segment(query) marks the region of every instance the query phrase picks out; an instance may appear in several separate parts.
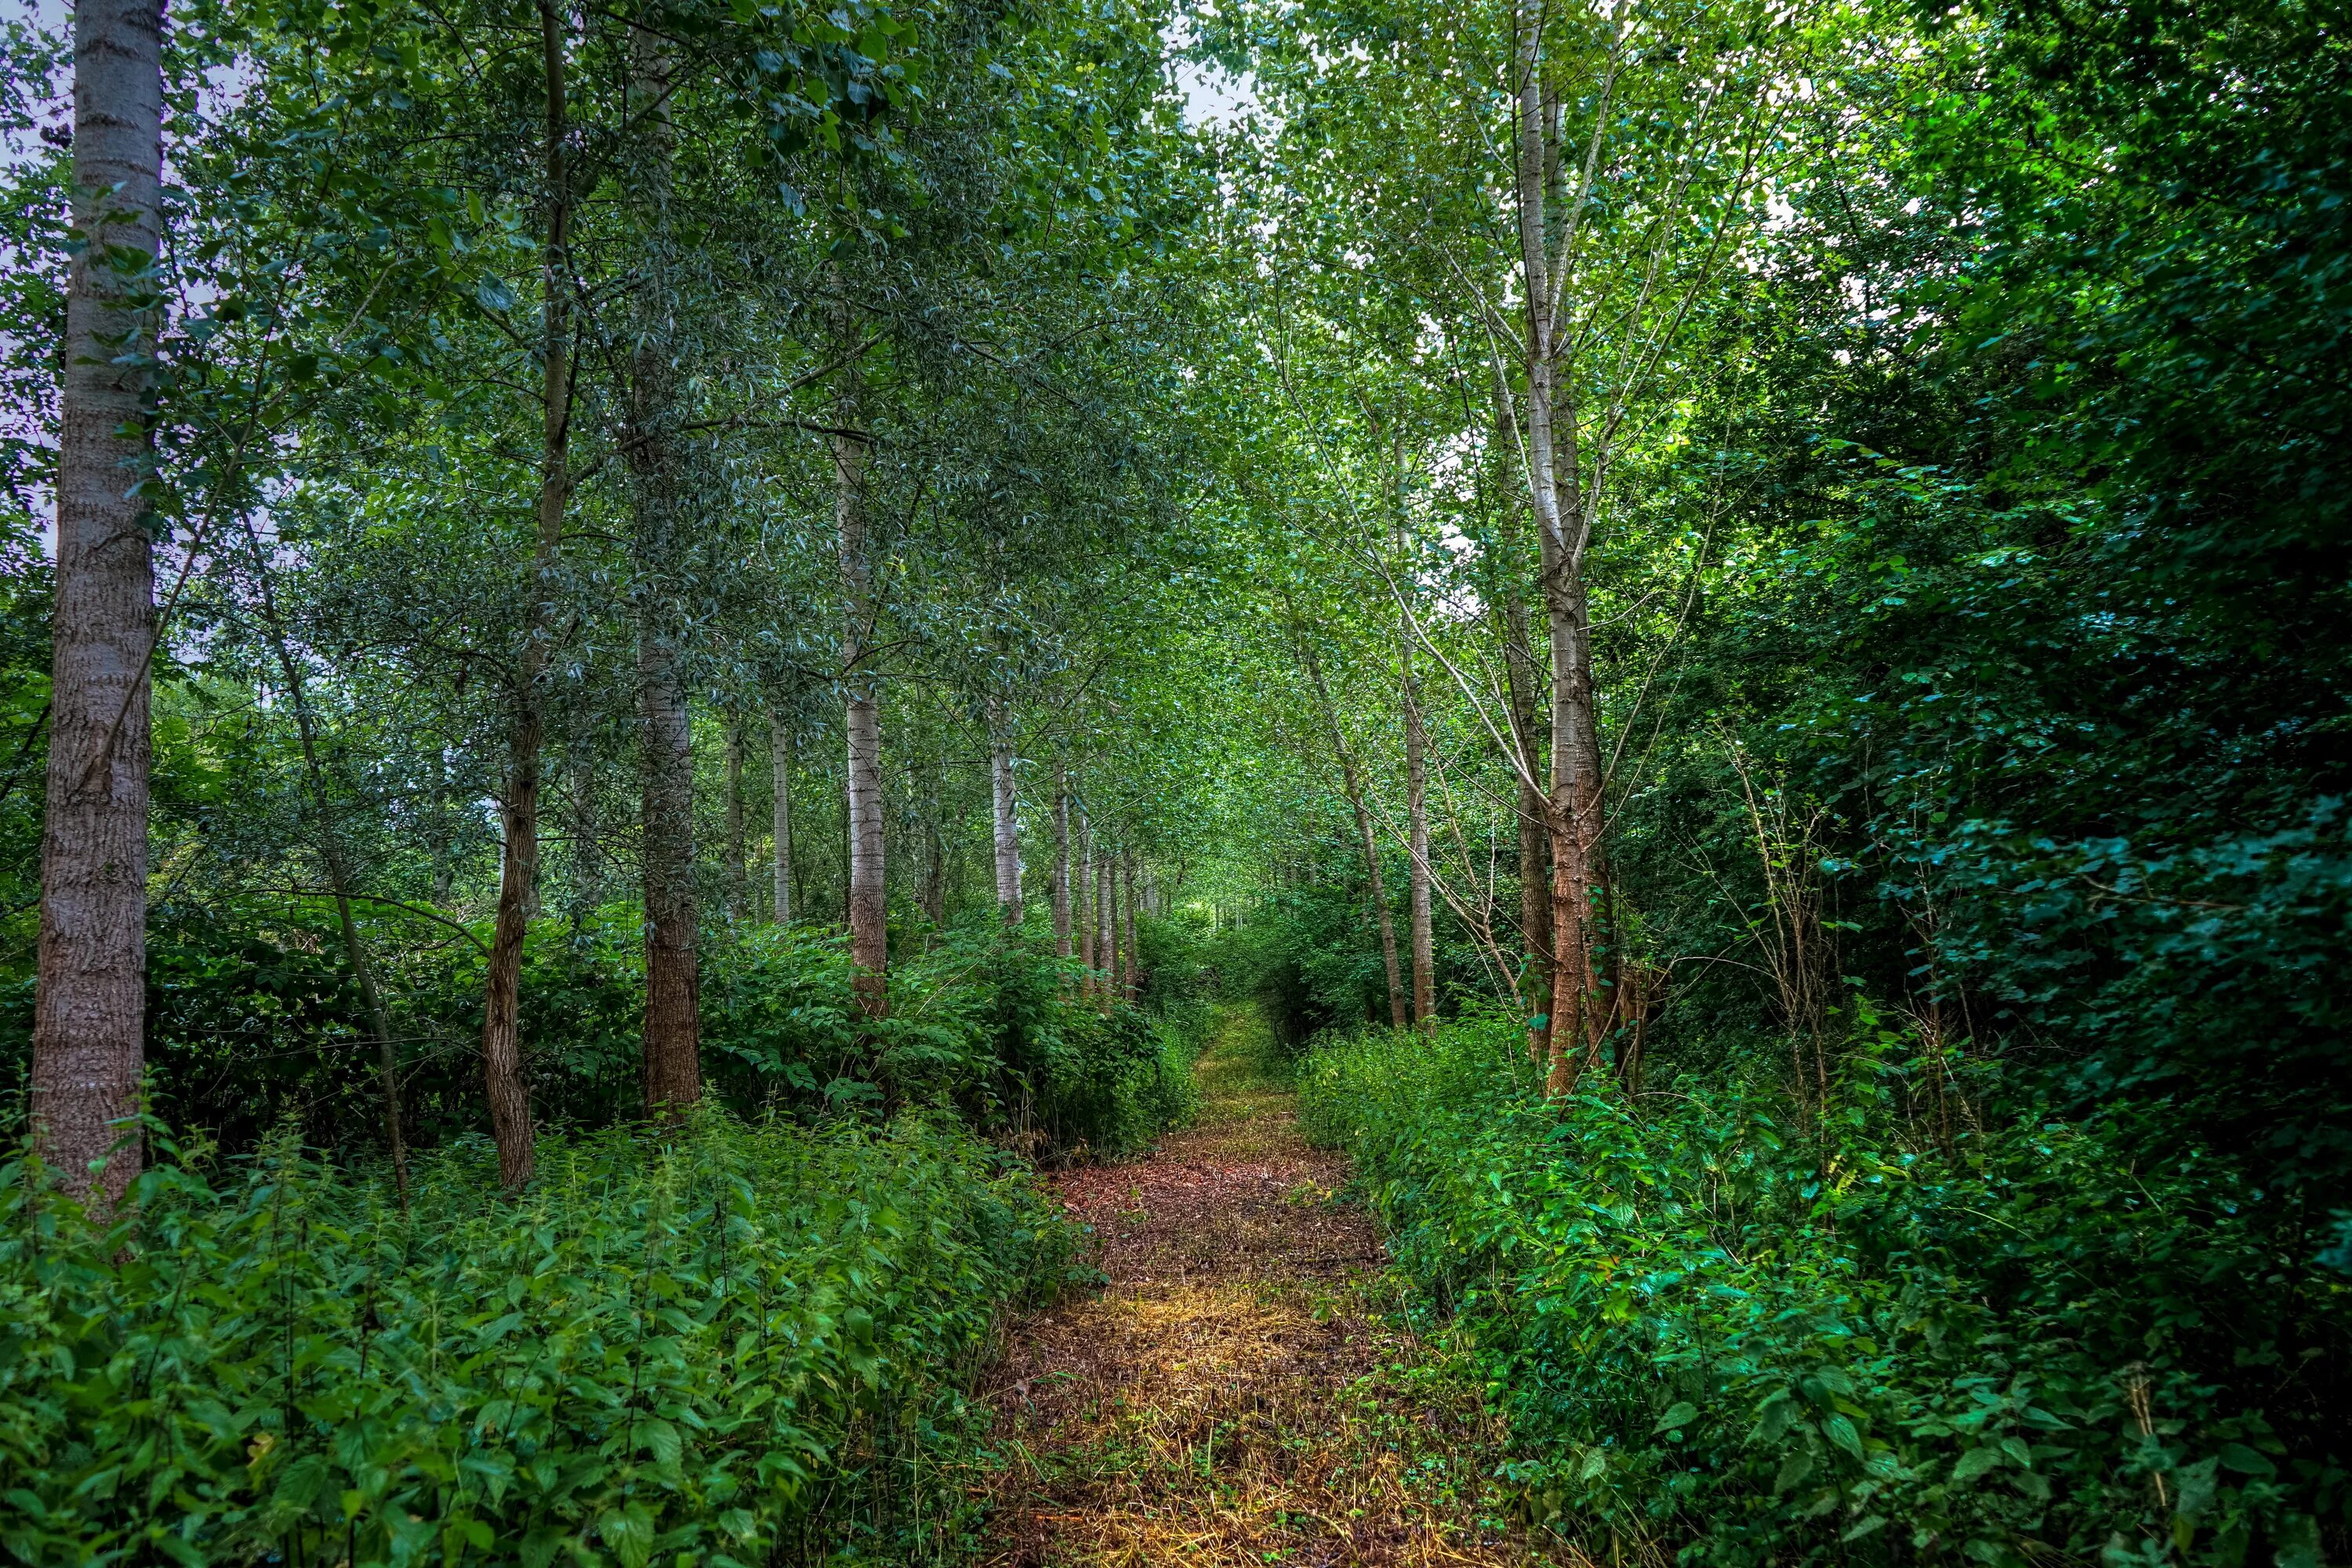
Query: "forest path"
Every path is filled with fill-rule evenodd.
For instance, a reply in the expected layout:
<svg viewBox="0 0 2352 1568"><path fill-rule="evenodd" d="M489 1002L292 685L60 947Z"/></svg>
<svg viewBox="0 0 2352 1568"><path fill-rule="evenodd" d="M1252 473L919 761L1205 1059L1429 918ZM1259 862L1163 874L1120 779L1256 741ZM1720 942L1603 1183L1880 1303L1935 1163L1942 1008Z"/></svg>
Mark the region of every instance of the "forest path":
<svg viewBox="0 0 2352 1568"><path fill-rule="evenodd" d="M1055 1178L1059 1195L1097 1235L1106 1289L1023 1321L994 1383L995 1439L1005 1464L995 1476L986 1563L999 1568L1166 1564L1518 1564L1543 1562L1503 1520L1503 1500L1486 1479L1500 1455L1500 1426L1433 1348L1394 1323L1398 1292L1369 1214L1333 1196L1348 1177L1345 1160L1308 1147L1298 1131L1292 1095L1269 1068L1273 1043L1254 1010L1228 1012L1196 1068L1203 1097L1202 1120L1138 1163L1076 1170Z"/></svg>

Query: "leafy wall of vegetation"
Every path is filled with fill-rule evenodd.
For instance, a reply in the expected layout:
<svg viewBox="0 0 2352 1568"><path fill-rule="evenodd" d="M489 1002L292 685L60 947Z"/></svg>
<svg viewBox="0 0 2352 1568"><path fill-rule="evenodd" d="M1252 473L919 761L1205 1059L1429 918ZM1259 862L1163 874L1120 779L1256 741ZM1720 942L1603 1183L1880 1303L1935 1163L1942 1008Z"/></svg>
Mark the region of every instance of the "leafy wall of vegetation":
<svg viewBox="0 0 2352 1568"><path fill-rule="evenodd" d="M1813 1117L1772 1082L1683 1080L1636 1105L1607 1093L1547 1105L1515 1023L1457 1023L1427 1039L1382 1032L1328 1037L1304 1067L1304 1107L1315 1133L1350 1151L1402 1263L1466 1330L1531 1456L1517 1471L1539 1515L1587 1538L1694 1563L2162 1561L2317 1568L2323 1524L2345 1506L2340 1414L2315 1362L2342 1362L2347 1286L2317 1277L2266 1214L2245 1166L2191 1139L2135 1164L2146 1111L2126 1104L2104 1116L1979 1115L2005 1088L1989 1068L1945 1083L1951 1063L1864 1007L1841 1051L1833 1114Z"/></svg>

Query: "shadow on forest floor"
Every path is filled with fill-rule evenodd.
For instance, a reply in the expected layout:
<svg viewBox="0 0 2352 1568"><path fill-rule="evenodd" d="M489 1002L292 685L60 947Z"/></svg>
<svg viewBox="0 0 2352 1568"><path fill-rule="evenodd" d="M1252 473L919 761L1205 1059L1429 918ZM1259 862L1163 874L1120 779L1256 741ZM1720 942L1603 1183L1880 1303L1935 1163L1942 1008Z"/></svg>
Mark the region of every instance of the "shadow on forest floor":
<svg viewBox="0 0 2352 1568"><path fill-rule="evenodd" d="M1240 1008L1226 1015L1197 1068L1203 1099L1201 1122L1138 1163L1071 1171L1055 1178L1059 1196L1096 1232L1108 1286L1015 1324L1008 1357L991 1383L1000 1468L991 1481L992 1522L982 1560L997 1568L1164 1564L1517 1564L1550 1562L1506 1521L1506 1500L1487 1478L1501 1456L1502 1427L1436 1349L1396 1325L1402 1286L1388 1272L1372 1221L1358 1204L1339 1199L1346 1163L1303 1142L1262 1019Z"/></svg>

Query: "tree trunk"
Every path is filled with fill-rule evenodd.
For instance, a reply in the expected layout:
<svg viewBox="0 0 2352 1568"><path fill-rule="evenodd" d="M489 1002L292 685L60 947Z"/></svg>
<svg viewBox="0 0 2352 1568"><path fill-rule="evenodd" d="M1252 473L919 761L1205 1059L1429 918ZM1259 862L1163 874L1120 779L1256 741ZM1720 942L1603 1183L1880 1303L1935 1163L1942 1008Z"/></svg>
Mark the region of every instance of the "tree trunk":
<svg viewBox="0 0 2352 1568"><path fill-rule="evenodd" d="M522 647L516 676L507 763L499 803L502 833L499 893L487 971L481 1045L486 1094L503 1184L511 1192L529 1183L534 1169L533 1132L520 1039L520 971L538 875L544 679L554 584L569 496L568 441L572 387L572 303L568 247L573 198L567 145L566 38L562 14L555 0L539 0L544 109L543 166L549 212L542 251L542 437L535 539Z"/></svg>
<svg viewBox="0 0 2352 1568"><path fill-rule="evenodd" d="M1074 912L1078 956L1082 971L1081 994L1091 996L1097 990L1095 973L1097 960L1096 881L1091 840L1085 811L1081 805L1077 815L1076 832L1078 841L1076 882L1077 893Z"/></svg>
<svg viewBox="0 0 2352 1568"><path fill-rule="evenodd" d="M988 705L996 903L1006 925L1018 925L1023 920L1022 875L1012 729L1002 702L992 698Z"/></svg>
<svg viewBox="0 0 2352 1568"><path fill-rule="evenodd" d="M788 925L793 918L790 783L793 747L790 730L781 717L771 717L771 756L772 778L772 921L777 925Z"/></svg>
<svg viewBox="0 0 2352 1568"><path fill-rule="evenodd" d="M837 433L831 443L835 474L835 518L845 611L842 668L845 696L846 779L845 789L849 853L847 910L855 1003L861 1017L877 1021L887 1016L887 945L884 800L880 773L879 675L867 663L874 609L864 500L864 446L861 437ZM862 380L854 363L845 370L835 417L841 431L852 430L860 413ZM837 298L835 308L835 336L846 353L852 331L846 299ZM836 271L833 281L837 294L842 283Z"/></svg>
<svg viewBox="0 0 2352 1568"><path fill-rule="evenodd" d="M631 29L633 98L646 107L634 193L645 210L640 241L644 263L630 374L629 405L638 595L637 689L643 769L642 849L646 988L642 1041L646 1110L653 1120L672 1120L700 1097L698 939L690 713L677 667L682 635L667 577L678 552L684 458L677 440L676 299L668 216L675 136L667 107L672 67L667 42L645 28Z"/></svg>
<svg viewBox="0 0 2352 1568"><path fill-rule="evenodd" d="M1112 854L1105 847L1097 855L1096 952L1100 973L1098 995L1107 1005L1119 994L1118 960L1112 861Z"/></svg>
<svg viewBox="0 0 2352 1568"><path fill-rule="evenodd" d="M1143 943L1136 928L1136 855L1128 852L1119 862L1126 897L1119 910L1119 921L1127 953L1119 981L1119 994L1130 1003L1143 991Z"/></svg>
<svg viewBox="0 0 2352 1568"><path fill-rule="evenodd" d="M724 820L727 859L726 882L729 921L738 928L749 923L751 900L743 786L744 738L740 714L730 710L726 715L724 739Z"/></svg>
<svg viewBox="0 0 2352 1568"><path fill-rule="evenodd" d="M1409 865L1409 924L1412 982L1412 1022L1424 1032L1434 1028L1433 925L1429 828L1426 802L1426 734L1412 663L1412 628L1405 625L1401 647L1401 697L1405 717Z"/></svg>
<svg viewBox="0 0 2352 1568"><path fill-rule="evenodd" d="M1598 749L1591 720L1589 644L1582 637L1581 529L1572 413L1564 427L1570 447L1564 464L1555 447L1555 380L1557 351L1545 213L1548 172L1554 168L1540 69L1541 17L1524 3L1515 19L1516 194L1528 321L1526 342L1528 482L1541 543L1541 575L1551 644L1551 771L1544 816L1553 857L1549 913L1554 994L1549 1032L1548 1090L1568 1093L1605 1033L1592 967L1591 850L1597 848L1599 820Z"/></svg>
<svg viewBox="0 0 2352 1568"><path fill-rule="evenodd" d="M1055 856L1051 890L1053 931L1057 956L1067 958L1072 955L1071 869L1069 802L1066 783L1057 765L1053 812Z"/></svg>
<svg viewBox="0 0 2352 1568"><path fill-rule="evenodd" d="M1308 674L1341 770L1343 787L1357 826L1359 840L1367 868L1369 899L1375 919L1383 963L1391 1026L1402 1030L1411 1021L1393 921L1385 896L1384 879L1377 837L1365 796L1317 657L1303 633L1298 638L1299 657Z"/></svg>
<svg viewBox="0 0 2352 1568"><path fill-rule="evenodd" d="M1528 609L1518 574L1521 542L1519 508L1506 497L1503 506L1500 556L1491 584L1491 601L1500 608L1514 763L1520 935L1527 970L1520 995L1529 1016L1528 1050L1531 1060L1547 1059L1551 1005L1549 894L1547 871L1545 794L1533 782L1545 776L1546 762L1536 718L1537 671ZM1507 460L1517 446L1517 424L1507 388L1497 370L1495 389L1496 413L1494 449Z"/></svg>
<svg viewBox="0 0 2352 1568"><path fill-rule="evenodd" d="M641 634L639 644L640 721L645 766L642 818L646 990L643 1033L643 1061L646 1113L655 1120L672 1120L700 1099L698 940L698 912L694 865L693 787L690 718L671 648L663 636Z"/></svg>
<svg viewBox="0 0 2352 1568"><path fill-rule="evenodd" d="M141 302L161 237L162 0L79 0L74 17L73 226L89 241L70 260L60 407L52 689L29 1108L38 1149L68 1192L111 1209L141 1170L144 1152L138 1116L143 1060L145 895L151 759L149 667L157 637L148 507L134 489L147 474L152 447L145 407L155 320Z"/></svg>

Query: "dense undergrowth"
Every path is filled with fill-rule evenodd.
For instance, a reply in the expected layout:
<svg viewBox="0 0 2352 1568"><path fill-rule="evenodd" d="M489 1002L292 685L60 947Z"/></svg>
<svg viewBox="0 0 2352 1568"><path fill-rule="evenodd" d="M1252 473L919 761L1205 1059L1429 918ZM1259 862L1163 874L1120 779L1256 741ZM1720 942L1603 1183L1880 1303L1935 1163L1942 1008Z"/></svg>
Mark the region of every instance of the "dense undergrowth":
<svg viewBox="0 0 2352 1568"><path fill-rule="evenodd" d="M1303 1109L1317 1137L1349 1149L1402 1263L1468 1333L1530 1457L1516 1472L1538 1513L1588 1543L1724 1565L1819 1562L2156 1563L2316 1568L2348 1501L2339 1396L2352 1289L2315 1257L2305 1225L2286 1235L2240 1168L2191 1142L2144 1161L2133 1107L2073 1121L1975 1114L1976 1102L2004 1089L1988 1068L1962 1071L1943 1136L1908 1118L1916 1042L1868 1021L1826 1118L1770 1088L1685 1081L1632 1100L1612 1090L1548 1104L1511 1023L1454 1023L1428 1039L1371 1032L1326 1037L1303 1069Z"/></svg>
<svg viewBox="0 0 2352 1568"><path fill-rule="evenodd" d="M980 1434L966 1396L1004 1307L1058 1289L1076 1268L1076 1230L1038 1194L1031 1164L1127 1152L1194 1113L1191 1063L1209 1024L1205 1003L1101 1008L1077 995L1073 968L1038 942L973 924L893 971L893 1016L877 1029L850 1022L847 961L836 932L807 926L730 933L706 963L706 1106L690 1127L666 1134L632 1122L643 977L635 919L538 922L529 953L527 1037L543 1131L533 1184L509 1200L465 1081L473 1063L435 1042L461 1037L471 971L417 963L398 995L416 1153L407 1215L371 1141L372 1089L334 967L292 931L211 944L212 961L156 966L159 1104L183 1120L177 1146L157 1122L147 1171L112 1226L95 1226L22 1157L0 1173L0 1546L19 1562L700 1563L929 1560L970 1530L971 1503L948 1481Z"/></svg>
<svg viewBox="0 0 2352 1568"><path fill-rule="evenodd" d="M0 1240L0 1542L23 1563L763 1563L897 1552L944 1527L936 1461L958 1442L964 1382L984 1352L1000 1303L1055 1288L1072 1266L1072 1235L1018 1166L943 1118L813 1130L708 1112L674 1139L620 1131L543 1141L538 1181L517 1201L499 1196L491 1152L469 1140L421 1162L412 1214L403 1217L387 1185L324 1166L286 1137L232 1167L189 1160L152 1164L119 1223L102 1229L37 1188L25 1162L6 1170Z"/></svg>
<svg viewBox="0 0 2352 1568"><path fill-rule="evenodd" d="M1144 1006L1103 1007L1080 994L1079 971L1045 939L982 913L941 931L905 931L889 977L890 1016L876 1024L855 1016L846 940L840 928L811 922L712 928L700 958L705 1091L743 1116L887 1115L910 1105L951 1108L971 1126L1047 1160L1130 1152L1192 1113L1190 1061L1208 1029L1205 1005L1182 999L1177 963ZM331 922L319 910L267 900L227 900L161 910L150 952L148 1051L157 1114L184 1134L200 1134L232 1153L252 1150L290 1116L310 1145L362 1160L379 1152L382 1123L373 1044L358 1030L365 1014ZM557 1127L596 1130L639 1115L645 962L639 911L620 904L532 922L524 955L522 1028L527 1069L539 1114ZM486 1129L478 1059L483 955L463 940L422 945L380 942L411 1142L429 1145ZM25 971L0 995L0 1069L14 1082L28 1042L32 976Z"/></svg>

